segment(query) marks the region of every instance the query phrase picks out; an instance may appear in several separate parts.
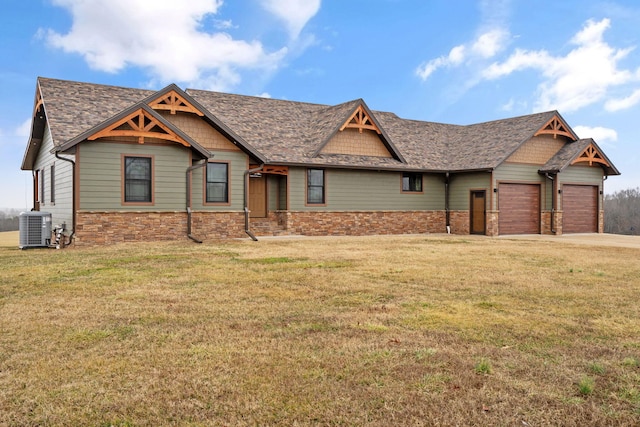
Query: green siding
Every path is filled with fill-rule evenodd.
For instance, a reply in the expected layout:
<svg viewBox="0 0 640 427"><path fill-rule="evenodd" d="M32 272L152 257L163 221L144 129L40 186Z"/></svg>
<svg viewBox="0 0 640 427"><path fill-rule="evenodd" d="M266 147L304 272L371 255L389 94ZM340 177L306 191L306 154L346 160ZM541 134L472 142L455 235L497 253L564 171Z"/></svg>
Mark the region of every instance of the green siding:
<svg viewBox="0 0 640 427"><path fill-rule="evenodd" d="M248 167L247 155L241 152L221 151L212 151L214 156L210 161L221 161L228 162L229 166L229 191L230 205L204 205L204 181L205 167L194 170L192 180L192 205L193 209L215 211L244 210L244 173Z"/></svg>
<svg viewBox="0 0 640 427"><path fill-rule="evenodd" d="M45 198L43 203L41 200L40 210L44 212L48 212L52 214L52 221L53 225L59 225L64 223L70 232L73 228L72 198L73 196L72 173L72 164L57 158L50 152L53 148L53 144L51 134L47 124L44 131L43 142L35 161L34 170L43 170L45 177ZM54 165L55 177L55 197L54 203L51 203L51 166ZM61 156L72 160L74 159L69 156Z"/></svg>
<svg viewBox="0 0 640 427"><path fill-rule="evenodd" d="M491 182L491 177L490 173L474 173L470 174L455 174L450 176L449 197L449 206L450 210L469 210L470 196L470 190L486 190L487 202L490 198L490 192L492 191Z"/></svg>
<svg viewBox="0 0 640 427"><path fill-rule="evenodd" d="M87 142L81 145L79 153L80 195L80 210L112 211L173 211L184 210L186 205L186 170L190 164L189 150L177 145L126 144L120 143L98 142ZM141 205L123 205L122 200L122 154L136 156L153 156L154 198L154 205L149 206Z"/></svg>
<svg viewBox="0 0 640 427"><path fill-rule="evenodd" d="M598 166L570 166L557 175L560 183L575 184L580 184L601 185L603 177L603 169Z"/></svg>
<svg viewBox="0 0 640 427"><path fill-rule="evenodd" d="M505 163L494 170L494 187L498 187L499 182L520 183L541 183L541 210L551 210L552 205L551 200L553 186L550 180L543 175L538 173L540 165L517 164L511 163ZM497 198L494 198L494 203L497 204ZM497 209L496 205L493 209Z"/></svg>
<svg viewBox="0 0 640 427"><path fill-rule="evenodd" d="M289 176L290 182L290 210L328 210L332 211L373 210L444 210L444 182L442 176L423 174L423 193L401 193L401 186L402 172L394 172L333 169L325 169L325 184L326 206L305 206L306 194L306 168L290 168Z"/></svg>

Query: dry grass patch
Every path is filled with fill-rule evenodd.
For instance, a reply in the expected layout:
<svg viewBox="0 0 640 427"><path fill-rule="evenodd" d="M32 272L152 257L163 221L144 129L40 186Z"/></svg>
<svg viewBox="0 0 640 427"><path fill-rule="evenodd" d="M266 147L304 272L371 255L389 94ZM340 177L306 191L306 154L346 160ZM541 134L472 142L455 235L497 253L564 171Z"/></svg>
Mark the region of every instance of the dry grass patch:
<svg viewBox="0 0 640 427"><path fill-rule="evenodd" d="M523 425L631 425L640 421L640 309L636 299L640 289L638 250L451 236L409 237L326 238L223 242L208 244L134 244L84 250L18 250L16 246L0 247L0 425L314 425Z"/></svg>

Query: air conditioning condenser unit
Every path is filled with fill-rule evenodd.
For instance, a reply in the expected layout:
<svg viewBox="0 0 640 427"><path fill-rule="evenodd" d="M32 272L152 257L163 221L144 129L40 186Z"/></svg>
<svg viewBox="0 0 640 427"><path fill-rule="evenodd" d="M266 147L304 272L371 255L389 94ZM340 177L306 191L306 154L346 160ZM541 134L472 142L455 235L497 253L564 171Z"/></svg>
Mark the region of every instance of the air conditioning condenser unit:
<svg viewBox="0 0 640 427"><path fill-rule="evenodd" d="M47 247L51 244L52 221L51 213L35 211L23 212L19 215L19 248L21 249L39 247Z"/></svg>

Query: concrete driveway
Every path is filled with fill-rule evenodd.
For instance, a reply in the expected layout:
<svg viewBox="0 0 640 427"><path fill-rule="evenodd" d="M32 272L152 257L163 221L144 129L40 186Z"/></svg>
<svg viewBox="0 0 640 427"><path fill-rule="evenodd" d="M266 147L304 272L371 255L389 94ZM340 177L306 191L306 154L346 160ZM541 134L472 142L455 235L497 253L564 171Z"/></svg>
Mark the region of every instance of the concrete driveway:
<svg viewBox="0 0 640 427"><path fill-rule="evenodd" d="M624 247L631 248L640 249L640 236L634 236L611 234L586 233L584 234L565 234L560 236L546 235L513 235L499 236L500 239L525 240L540 240L553 241L574 244L582 244L598 246Z"/></svg>

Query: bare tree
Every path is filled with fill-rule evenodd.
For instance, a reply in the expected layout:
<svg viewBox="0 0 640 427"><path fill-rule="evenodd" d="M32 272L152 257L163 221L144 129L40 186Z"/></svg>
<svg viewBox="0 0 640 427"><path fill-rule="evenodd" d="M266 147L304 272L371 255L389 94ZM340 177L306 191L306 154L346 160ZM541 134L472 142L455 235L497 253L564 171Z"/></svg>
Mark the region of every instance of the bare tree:
<svg viewBox="0 0 640 427"><path fill-rule="evenodd" d="M640 187L637 188L622 190L606 196L604 201L605 217L605 232L608 233L632 235L640 235Z"/></svg>

